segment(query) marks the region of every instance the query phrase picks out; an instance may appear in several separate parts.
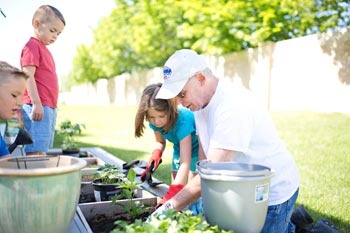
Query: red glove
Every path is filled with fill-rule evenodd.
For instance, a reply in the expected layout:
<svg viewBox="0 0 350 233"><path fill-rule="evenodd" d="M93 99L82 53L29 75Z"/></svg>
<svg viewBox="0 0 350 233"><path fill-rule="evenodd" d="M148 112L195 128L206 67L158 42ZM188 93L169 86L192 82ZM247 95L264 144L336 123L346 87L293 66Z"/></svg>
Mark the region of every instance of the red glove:
<svg viewBox="0 0 350 233"><path fill-rule="evenodd" d="M153 172L152 173L157 169L159 165L162 161L161 159L163 151L159 149L155 149L154 151L153 149L152 155L150 159L148 164L143 172L140 177L141 181L143 181L144 183L147 174L149 171L150 167L153 161L153 164L154 162L153 169L149 172Z"/></svg>
<svg viewBox="0 0 350 233"><path fill-rule="evenodd" d="M171 184L166 194L165 195L159 202L156 206L155 208L157 209L158 208L174 196L185 186L181 184Z"/></svg>
<svg viewBox="0 0 350 233"><path fill-rule="evenodd" d="M154 172L158 167L161 162L162 155L163 151L159 149L155 149L154 151L153 149L152 155L149 161L148 166L148 168L153 161L154 161L154 166L152 172Z"/></svg>

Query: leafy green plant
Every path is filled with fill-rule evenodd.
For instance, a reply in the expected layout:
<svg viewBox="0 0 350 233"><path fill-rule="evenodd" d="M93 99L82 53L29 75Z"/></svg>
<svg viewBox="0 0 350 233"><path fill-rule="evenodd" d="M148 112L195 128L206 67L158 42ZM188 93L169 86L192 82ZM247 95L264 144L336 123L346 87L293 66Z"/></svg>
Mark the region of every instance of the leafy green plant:
<svg viewBox="0 0 350 233"><path fill-rule="evenodd" d="M119 183L119 188L121 188L121 192L120 194L115 196L111 199L114 204L117 200L123 199L127 199L129 201L125 204L126 203L118 203L118 205L122 206L126 213L128 213L130 218L133 219L150 210L152 208L148 206L147 206L143 203L139 201L134 201L134 195L135 191L142 183L136 180L136 174L134 170L130 168L127 175L127 179Z"/></svg>
<svg viewBox="0 0 350 233"><path fill-rule="evenodd" d="M63 136L63 138L61 146L62 150L70 150L79 149L78 144L76 141L76 136L80 134L81 134L82 130L85 129L85 124L73 123L69 120L65 120L60 123L59 128L56 132L58 134Z"/></svg>
<svg viewBox="0 0 350 233"><path fill-rule="evenodd" d="M217 226L210 226L207 222L203 221L202 214L197 216L193 216L191 211L177 212L174 210L168 210L161 215L150 216L147 221L143 221L140 217L141 214L151 210L151 207L146 207L142 202L133 202L134 190L142 183L135 180L136 174L134 170L130 169L126 178L128 179L119 184L122 189L122 193L111 199L114 201L123 198L127 198L129 201L125 204L120 204L129 215L129 218L135 220L131 224L130 221L119 220L114 223L118 226L110 233L143 233L147 232L170 233L198 233L202 232L209 233L228 233L233 231L220 230Z"/></svg>
<svg viewBox="0 0 350 233"><path fill-rule="evenodd" d="M134 223L130 224L126 222L122 221L116 221L117 224L123 228L121 229L115 229L110 233L149 233L153 232L162 233L226 233L233 233L233 231L229 231L221 230L217 226L213 226L209 225L206 221L203 221L202 214L200 214L197 216L192 216L191 211L177 212L171 209L164 212L164 215L157 215L150 217L148 221L144 222L140 220L136 220Z"/></svg>
<svg viewBox="0 0 350 233"><path fill-rule="evenodd" d="M124 175L119 168L114 165L105 163L107 164L98 167L96 177L99 179L101 179L101 182L107 184L112 184L119 183L121 184L125 177L125 173Z"/></svg>

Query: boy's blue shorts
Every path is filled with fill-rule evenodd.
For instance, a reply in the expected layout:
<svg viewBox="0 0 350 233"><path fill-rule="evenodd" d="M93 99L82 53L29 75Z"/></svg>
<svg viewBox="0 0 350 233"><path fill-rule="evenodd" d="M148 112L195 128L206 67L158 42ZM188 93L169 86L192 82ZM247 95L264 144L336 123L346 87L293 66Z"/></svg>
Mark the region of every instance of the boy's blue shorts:
<svg viewBox="0 0 350 233"><path fill-rule="evenodd" d="M33 140L33 144L29 144L25 146L25 153L36 152L47 152L53 145L54 138L55 132L55 127L57 115L57 109L48 107L49 106L43 106L44 112L44 118L40 121L34 121L31 116L32 110L32 105L26 104L22 106L22 115L24 127L28 132L31 136Z"/></svg>

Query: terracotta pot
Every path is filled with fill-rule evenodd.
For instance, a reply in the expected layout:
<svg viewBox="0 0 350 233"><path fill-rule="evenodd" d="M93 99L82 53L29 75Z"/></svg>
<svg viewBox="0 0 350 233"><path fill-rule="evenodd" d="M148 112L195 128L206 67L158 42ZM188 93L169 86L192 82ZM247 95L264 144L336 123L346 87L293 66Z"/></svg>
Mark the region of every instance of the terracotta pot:
<svg viewBox="0 0 350 233"><path fill-rule="evenodd" d="M0 232L27 233L48 233L66 233L71 225L78 203L80 191L81 173L81 169L87 165L85 160L69 156L27 156L29 157L6 158L0 160L0 195L1 199L0 206Z"/></svg>

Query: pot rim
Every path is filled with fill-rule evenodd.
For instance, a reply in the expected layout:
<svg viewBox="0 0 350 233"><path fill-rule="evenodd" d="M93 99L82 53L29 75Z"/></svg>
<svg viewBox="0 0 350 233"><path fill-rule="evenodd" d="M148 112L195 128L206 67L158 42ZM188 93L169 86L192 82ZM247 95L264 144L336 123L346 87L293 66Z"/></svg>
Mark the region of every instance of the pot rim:
<svg viewBox="0 0 350 233"><path fill-rule="evenodd" d="M102 182L102 179L101 178L97 178L93 180L92 183L93 185L100 186L119 186L119 184L117 183L106 183Z"/></svg>
<svg viewBox="0 0 350 233"><path fill-rule="evenodd" d="M21 161L20 162L20 158L27 158L25 157L20 157L16 160L17 157L11 157L0 159L0 176L43 176L60 174L65 173L69 173L79 171L87 165L86 161L82 159L70 156L61 155L57 156L40 156L34 155L29 158L35 159L39 159L48 160L49 163L54 164L59 164L58 166L50 167L37 168L33 168L25 169L24 167L25 162ZM17 166L18 162L20 165L20 170ZM26 161L27 164L31 162ZM8 165L9 167L4 166Z"/></svg>
<svg viewBox="0 0 350 233"><path fill-rule="evenodd" d="M261 177L270 176L275 173L269 168L265 166L257 164L253 164L234 162L212 162L208 160L197 161L197 168L200 175L204 175L211 176L209 175L219 176L217 175L240 178L249 177Z"/></svg>

